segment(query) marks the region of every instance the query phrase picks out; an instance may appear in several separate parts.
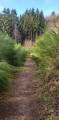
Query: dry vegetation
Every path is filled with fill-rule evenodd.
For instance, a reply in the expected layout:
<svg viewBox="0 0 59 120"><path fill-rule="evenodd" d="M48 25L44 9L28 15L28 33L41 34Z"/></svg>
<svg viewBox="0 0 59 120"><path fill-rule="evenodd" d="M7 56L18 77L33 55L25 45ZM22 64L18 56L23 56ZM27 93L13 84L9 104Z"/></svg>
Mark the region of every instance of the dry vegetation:
<svg viewBox="0 0 59 120"><path fill-rule="evenodd" d="M59 24L59 15L54 15L56 14L52 15L48 17L46 17L46 20L48 24L48 27L52 29L56 32L58 32Z"/></svg>

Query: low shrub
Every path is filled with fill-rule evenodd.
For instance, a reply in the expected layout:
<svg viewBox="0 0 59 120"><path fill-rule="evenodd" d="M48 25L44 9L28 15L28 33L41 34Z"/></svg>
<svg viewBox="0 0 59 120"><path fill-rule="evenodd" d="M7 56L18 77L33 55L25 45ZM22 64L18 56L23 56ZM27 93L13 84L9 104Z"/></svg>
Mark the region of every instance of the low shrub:
<svg viewBox="0 0 59 120"><path fill-rule="evenodd" d="M0 71L0 92L6 90L10 84L9 85L9 80L8 75L5 71L1 70Z"/></svg>
<svg viewBox="0 0 59 120"><path fill-rule="evenodd" d="M27 50L24 49L26 48L24 48L19 44L17 45L14 40L7 35L0 33L0 60L2 60L2 59L7 61L9 63L15 66L19 66L23 64L22 63L26 60L27 54Z"/></svg>
<svg viewBox="0 0 59 120"><path fill-rule="evenodd" d="M9 86L10 83L9 78L10 76L18 71L20 71L20 68L18 67L22 66L26 59L28 55L28 53L26 49L19 44L15 44L17 43L11 38L7 35L0 32L0 91L5 90L6 90L7 86Z"/></svg>
<svg viewBox="0 0 59 120"><path fill-rule="evenodd" d="M40 119L47 120L52 120L56 118L56 120L58 120L59 118L58 119L59 111L59 34L57 34L52 30L47 30L47 32L45 32L40 38L39 36L33 48L32 49L32 59L34 60L38 67L37 70L37 72L39 76L39 80L38 80L37 84L39 84L39 87L37 89L37 95L38 93L37 99L38 97L41 102L42 103L38 106L40 106L39 113Z"/></svg>

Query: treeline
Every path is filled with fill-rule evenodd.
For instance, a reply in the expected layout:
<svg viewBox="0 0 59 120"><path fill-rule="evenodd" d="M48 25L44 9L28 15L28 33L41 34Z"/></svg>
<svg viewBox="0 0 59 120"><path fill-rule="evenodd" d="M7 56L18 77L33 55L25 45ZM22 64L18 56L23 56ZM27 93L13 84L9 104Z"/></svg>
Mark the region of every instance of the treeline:
<svg viewBox="0 0 59 120"><path fill-rule="evenodd" d="M35 39L37 35L41 35L44 31L45 27L45 21L44 16L42 10L40 13L38 9L35 11L34 8L32 9L24 11L26 12L21 16L20 17L20 30L22 30L24 32L25 36L25 38L27 38L31 39L31 41L35 40Z"/></svg>
<svg viewBox="0 0 59 120"><path fill-rule="evenodd" d="M31 10L26 10L24 14L19 16L17 16L17 13L15 9L10 10L9 8L6 9L5 7L2 13L0 13L0 30L5 33L9 35L14 38L15 38L15 39L17 43L21 42L21 43L26 39L24 38L31 39L31 41L36 40L34 39L38 36L36 35L41 35L44 31L46 24L45 25L45 20L44 15L42 11L40 13L38 8L35 12L34 8L30 9Z"/></svg>

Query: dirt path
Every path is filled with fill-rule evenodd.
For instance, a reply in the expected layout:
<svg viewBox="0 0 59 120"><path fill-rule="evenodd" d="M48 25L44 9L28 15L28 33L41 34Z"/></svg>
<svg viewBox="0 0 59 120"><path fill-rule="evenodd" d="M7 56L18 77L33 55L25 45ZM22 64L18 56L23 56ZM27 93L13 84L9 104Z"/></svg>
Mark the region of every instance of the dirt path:
<svg viewBox="0 0 59 120"><path fill-rule="evenodd" d="M35 72L35 68L32 61L29 59L25 62L25 64L26 70L23 71L17 74L15 79L13 83L13 84L15 87L11 94L9 98L6 96L4 96L4 99L6 99L6 102L1 102L0 105L0 120L40 120L38 116L38 107L34 100L33 101L33 97L35 93L36 88L35 79L36 79L33 73Z"/></svg>

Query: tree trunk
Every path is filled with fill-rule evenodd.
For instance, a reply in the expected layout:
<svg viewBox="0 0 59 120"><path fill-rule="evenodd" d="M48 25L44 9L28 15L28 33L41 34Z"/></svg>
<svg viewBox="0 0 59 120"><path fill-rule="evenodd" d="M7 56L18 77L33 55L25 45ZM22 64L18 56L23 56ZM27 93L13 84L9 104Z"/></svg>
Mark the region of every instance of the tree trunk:
<svg viewBox="0 0 59 120"><path fill-rule="evenodd" d="M33 32L31 30L31 42L33 42Z"/></svg>
<svg viewBox="0 0 59 120"><path fill-rule="evenodd" d="M36 40L37 38L37 30L36 32Z"/></svg>
<svg viewBox="0 0 59 120"><path fill-rule="evenodd" d="M34 31L33 33L33 42L34 40Z"/></svg>
<svg viewBox="0 0 59 120"><path fill-rule="evenodd" d="M41 29L40 31L40 36L41 34Z"/></svg>

